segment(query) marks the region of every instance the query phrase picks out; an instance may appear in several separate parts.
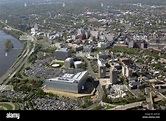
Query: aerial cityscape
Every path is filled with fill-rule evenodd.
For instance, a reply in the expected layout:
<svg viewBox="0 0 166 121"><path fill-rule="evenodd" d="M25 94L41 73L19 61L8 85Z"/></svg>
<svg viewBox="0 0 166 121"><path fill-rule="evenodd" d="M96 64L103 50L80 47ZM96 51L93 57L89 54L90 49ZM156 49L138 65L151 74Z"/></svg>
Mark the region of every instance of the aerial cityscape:
<svg viewBox="0 0 166 121"><path fill-rule="evenodd" d="M166 1L162 0L12 0L0 0L0 110L166 110Z"/></svg>

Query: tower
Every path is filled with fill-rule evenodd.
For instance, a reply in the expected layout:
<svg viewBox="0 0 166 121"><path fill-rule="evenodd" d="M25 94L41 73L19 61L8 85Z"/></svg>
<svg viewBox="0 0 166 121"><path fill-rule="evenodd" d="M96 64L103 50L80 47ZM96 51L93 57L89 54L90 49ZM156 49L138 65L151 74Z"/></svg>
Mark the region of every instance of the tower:
<svg viewBox="0 0 166 121"><path fill-rule="evenodd" d="M106 66L99 66L98 69L98 75L100 78L104 78L106 75Z"/></svg>
<svg viewBox="0 0 166 121"><path fill-rule="evenodd" d="M102 59L98 59L98 77L100 78L104 78L106 75L106 66L103 60Z"/></svg>
<svg viewBox="0 0 166 121"><path fill-rule="evenodd" d="M112 67L110 69L110 81L112 84L116 84L118 82L117 77L118 79L118 72L116 68Z"/></svg>
<svg viewBox="0 0 166 121"><path fill-rule="evenodd" d="M132 75L132 71L127 65L123 65L122 68L122 75L127 77L131 77Z"/></svg>
<svg viewBox="0 0 166 121"><path fill-rule="evenodd" d="M65 7L65 3L64 2L62 6Z"/></svg>
<svg viewBox="0 0 166 121"><path fill-rule="evenodd" d="M126 72L126 70L125 65L122 65L122 75L125 76Z"/></svg>
<svg viewBox="0 0 166 121"><path fill-rule="evenodd" d="M132 71L127 65L126 67L126 77L131 77L132 75Z"/></svg>

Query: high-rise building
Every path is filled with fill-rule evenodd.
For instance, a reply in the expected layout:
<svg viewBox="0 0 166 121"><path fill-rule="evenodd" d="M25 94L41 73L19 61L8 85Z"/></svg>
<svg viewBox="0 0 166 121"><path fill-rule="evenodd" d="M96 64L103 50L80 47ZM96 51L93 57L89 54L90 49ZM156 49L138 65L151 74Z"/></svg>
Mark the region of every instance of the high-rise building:
<svg viewBox="0 0 166 121"><path fill-rule="evenodd" d="M39 28L38 29L38 24L36 23L34 24L34 28L37 32Z"/></svg>
<svg viewBox="0 0 166 121"><path fill-rule="evenodd" d="M102 59L98 59L98 77L101 78L107 77L106 76L106 66L103 60Z"/></svg>
<svg viewBox="0 0 166 121"><path fill-rule="evenodd" d="M104 78L106 75L106 66L99 66L98 69L98 74L99 78Z"/></svg>
<svg viewBox="0 0 166 121"><path fill-rule="evenodd" d="M127 65L126 67L126 77L131 77L132 75L132 71Z"/></svg>
<svg viewBox="0 0 166 121"><path fill-rule="evenodd" d="M132 71L127 65L123 65L122 68L122 75L127 77L131 77L132 75Z"/></svg>
<svg viewBox="0 0 166 121"><path fill-rule="evenodd" d="M116 68L112 67L110 69L110 81L112 84L116 84L118 82L118 78L117 80L118 76L118 72Z"/></svg>
<svg viewBox="0 0 166 121"><path fill-rule="evenodd" d="M128 46L130 48L134 48L135 44L135 42L133 41L129 41Z"/></svg>
<svg viewBox="0 0 166 121"><path fill-rule="evenodd" d="M122 74L124 77L126 73L126 69L124 65L122 67Z"/></svg>

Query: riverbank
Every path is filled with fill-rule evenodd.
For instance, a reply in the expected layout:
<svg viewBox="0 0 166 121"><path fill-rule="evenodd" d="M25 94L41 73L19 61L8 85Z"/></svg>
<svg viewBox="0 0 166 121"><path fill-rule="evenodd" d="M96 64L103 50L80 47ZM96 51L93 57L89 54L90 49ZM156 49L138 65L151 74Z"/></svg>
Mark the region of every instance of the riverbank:
<svg viewBox="0 0 166 121"><path fill-rule="evenodd" d="M0 61L1 59L0 64L0 77L4 75L10 67L14 64L17 59L21 54L24 50L26 46L26 44L23 44L25 43L18 40L18 39L13 36L9 34L6 34L3 30L1 31L0 29ZM14 48L13 48L6 52L5 49L5 45L4 47L5 41L8 39L10 39L14 45Z"/></svg>

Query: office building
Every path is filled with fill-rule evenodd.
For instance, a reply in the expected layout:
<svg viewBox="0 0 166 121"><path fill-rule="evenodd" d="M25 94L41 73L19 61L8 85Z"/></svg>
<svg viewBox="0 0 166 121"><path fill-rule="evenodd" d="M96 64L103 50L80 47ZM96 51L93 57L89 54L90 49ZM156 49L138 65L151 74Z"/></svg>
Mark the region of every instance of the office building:
<svg viewBox="0 0 166 121"><path fill-rule="evenodd" d="M122 75L126 77L131 77L132 75L132 71L127 65L123 65L122 68Z"/></svg>
<svg viewBox="0 0 166 121"><path fill-rule="evenodd" d="M82 68L82 61L75 61L74 63L74 67L77 68Z"/></svg>
<svg viewBox="0 0 166 121"><path fill-rule="evenodd" d="M78 93L82 90L87 80L88 76L88 72L86 71L82 72L81 72L74 74L67 74L67 73L60 77L50 78L52 79L46 79L44 83L45 89L50 90L54 90L61 91L65 92Z"/></svg>
<svg viewBox="0 0 166 121"><path fill-rule="evenodd" d="M110 69L110 83L115 84L118 82L118 78L117 80L118 76L118 72L116 68L112 67Z"/></svg>
<svg viewBox="0 0 166 121"><path fill-rule="evenodd" d="M63 61L69 57L71 56L71 50L67 48L59 48L61 49L57 49L55 52L55 58L58 60L63 60Z"/></svg>
<svg viewBox="0 0 166 121"><path fill-rule="evenodd" d="M101 78L107 77L106 76L106 66L104 60L100 59L98 59L98 77Z"/></svg>
<svg viewBox="0 0 166 121"><path fill-rule="evenodd" d="M67 68L71 68L72 67L74 63L73 58L67 58L64 62L64 66Z"/></svg>
<svg viewBox="0 0 166 121"><path fill-rule="evenodd" d="M103 49L107 48L107 46L108 46L106 42L98 42L98 48L102 48Z"/></svg>

